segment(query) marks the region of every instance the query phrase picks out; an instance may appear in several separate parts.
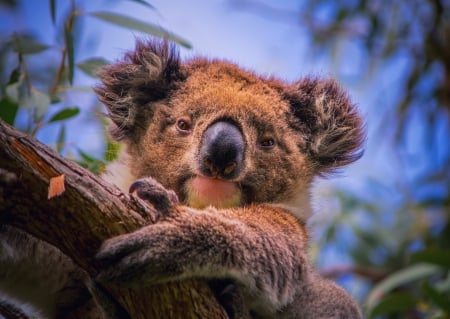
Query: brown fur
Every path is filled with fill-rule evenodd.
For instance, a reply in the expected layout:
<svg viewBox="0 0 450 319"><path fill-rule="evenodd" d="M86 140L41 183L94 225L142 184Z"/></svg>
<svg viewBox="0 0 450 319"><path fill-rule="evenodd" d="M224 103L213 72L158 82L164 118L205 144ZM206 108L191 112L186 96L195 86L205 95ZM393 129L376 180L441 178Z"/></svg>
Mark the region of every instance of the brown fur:
<svg viewBox="0 0 450 319"><path fill-rule="evenodd" d="M4 315L9 319L8 312L4 313L4 309L15 309L15 315L10 318L57 318L66 317L67 312L70 312L84 304L90 297L84 283L88 276L67 257L54 247L31 236L15 228L0 224L0 319Z"/></svg>
<svg viewBox="0 0 450 319"><path fill-rule="evenodd" d="M123 285L147 285L192 277L207 278L225 309L236 318L360 318L360 313L355 303L341 288L317 275L311 268L307 259L308 238L305 223L310 214L309 191L313 177L331 172L359 158L363 133L361 119L347 95L334 80L307 77L292 83L256 75L229 62L202 58L181 61L175 47L166 42L138 41L135 50L126 54L123 60L106 67L99 73L102 83L95 88L100 100L106 105L112 122L111 131L113 137L125 145L120 158L109 166L105 178L127 191L130 187L140 197L149 201L160 213L160 221L135 232L110 239L104 243L97 256L103 267L99 279ZM89 298L87 289L107 312L102 313L89 301L85 318L121 317L121 308L113 303L103 291L58 250L14 229L0 227L0 311L47 318L64 317ZM233 128L227 137L242 145L232 150L239 153L239 161L229 162L239 168L226 182L203 176L207 158L202 152L207 143L204 138L217 123L225 123ZM192 194L199 190L194 182L202 179L217 187L209 192L221 191L221 184L232 190L231 196L216 203L208 195L201 205ZM29 311L16 312L24 303L30 303ZM217 207L206 207L212 202Z"/></svg>
<svg viewBox="0 0 450 319"><path fill-rule="evenodd" d="M163 184L183 197L182 183L196 172L196 147L202 133L209 124L220 118L231 119L240 125L247 141L246 158L246 170L239 182L246 191L247 202L276 202L292 197L298 188L306 189L314 176L332 171L359 158L363 154L359 149L363 139L360 118L345 92L331 79L323 80L308 78L287 85L277 79L268 79L243 70L228 62L197 58L182 64L176 55L174 48L166 44L138 42L136 50L126 55L125 61L106 67L100 75L104 84L95 88L100 100L108 106L109 113L114 122L113 135L126 142L128 155L132 159L125 165L131 165L132 177L137 178L148 176L163 177ZM180 116L195 122L195 130L192 135L180 138L173 129L173 125ZM279 147L270 153L259 152L256 146L258 140L273 135ZM159 81L163 75L173 81ZM135 74L129 70L139 70Z"/></svg>
<svg viewBox="0 0 450 319"><path fill-rule="evenodd" d="M159 223L105 242L97 257L106 267L100 276L104 280L129 285L151 284L197 276L212 279L231 279L237 286L248 314L242 316L277 318L360 318L359 311L351 299L337 286L321 278L311 270L306 257L308 239L304 223L310 213L309 188L314 176L328 173L359 158L363 135L361 119L346 93L331 79L305 78L290 84L273 78L262 77L226 61L197 58L182 62L170 44L138 41L135 51L126 55L124 60L105 68L101 73L102 84L94 89L105 104L113 121L112 134L126 146L118 162L112 164L106 177L126 190L134 180L140 179L138 196L166 206L167 199L160 200L165 188L174 190L182 205L174 203ZM238 185L240 202L232 201L234 208L191 207L197 203L190 198L191 179L202 175L201 147L206 130L217 121L225 121L238 127L245 142L243 168L230 181ZM187 123L188 131L176 130L179 119ZM265 148L263 143L269 139L275 143L273 147Z"/></svg>

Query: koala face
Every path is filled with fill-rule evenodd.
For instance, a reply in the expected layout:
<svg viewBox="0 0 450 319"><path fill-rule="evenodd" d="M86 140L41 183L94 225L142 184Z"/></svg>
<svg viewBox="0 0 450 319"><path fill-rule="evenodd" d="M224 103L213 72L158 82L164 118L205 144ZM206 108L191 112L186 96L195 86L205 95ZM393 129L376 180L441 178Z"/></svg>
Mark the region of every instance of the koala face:
<svg viewBox="0 0 450 319"><path fill-rule="evenodd" d="M296 132L287 126L289 108L288 103L282 100L278 92L267 83L226 63L218 62L196 61L186 67L188 75L187 79L169 98L154 105L155 112L146 132L140 137L139 141L131 146L132 158L136 160L135 173L136 177L153 176L167 187L175 190L180 198L192 206L203 207L212 204L219 207L236 206L252 202L282 202L294 196L293 191L299 187L305 187L311 179L311 170L308 161L297 145L301 140Z"/></svg>
<svg viewBox="0 0 450 319"><path fill-rule="evenodd" d="M166 43L138 42L135 51L128 53L123 61L107 67L100 74L103 84L95 88L100 100L106 105L113 124L112 134L118 140L125 142L129 159L128 165L133 179L152 176L166 187L175 190L181 201L193 207L202 208L211 205L221 208L268 202L294 206L308 193L308 188L314 176L330 172L336 168L355 160L361 156L359 149L363 138L360 119L354 106L335 81L306 78L293 83L286 83L276 79L258 76L229 62L197 58L181 63L175 48Z"/></svg>

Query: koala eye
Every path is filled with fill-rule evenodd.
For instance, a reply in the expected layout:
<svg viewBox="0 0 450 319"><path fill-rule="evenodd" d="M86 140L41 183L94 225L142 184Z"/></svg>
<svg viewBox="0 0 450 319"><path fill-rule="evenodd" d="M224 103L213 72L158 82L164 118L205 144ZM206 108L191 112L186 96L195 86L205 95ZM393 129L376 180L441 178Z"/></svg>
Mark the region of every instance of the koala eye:
<svg viewBox="0 0 450 319"><path fill-rule="evenodd" d="M191 121L189 119L185 118L179 118L176 123L176 127L179 132L184 134L188 134L191 133L192 125Z"/></svg>
<svg viewBox="0 0 450 319"><path fill-rule="evenodd" d="M264 150L269 150L275 147L276 143L274 138L270 137L265 138L261 139L258 143L259 148L263 149Z"/></svg>

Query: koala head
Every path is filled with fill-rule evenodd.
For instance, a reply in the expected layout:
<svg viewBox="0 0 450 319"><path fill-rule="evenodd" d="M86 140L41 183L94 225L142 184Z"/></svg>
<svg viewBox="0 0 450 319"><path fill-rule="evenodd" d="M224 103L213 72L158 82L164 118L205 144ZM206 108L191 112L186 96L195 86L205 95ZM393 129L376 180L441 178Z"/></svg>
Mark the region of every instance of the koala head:
<svg viewBox="0 0 450 319"><path fill-rule="evenodd" d="M101 102L105 104L112 122L111 134L115 139L124 143L127 161L121 169L128 170L133 179L152 176L166 187L173 189L184 203L194 207L201 208L211 205L218 207L230 207L258 203L272 203L295 206L308 195L309 186L314 176L327 174L358 159L363 153L360 149L364 136L361 118L348 96L334 80L306 77L290 84L274 78L259 76L226 61L196 58L185 61L180 60L176 47L166 42L138 41L135 50L126 54L123 60L105 67L99 74L102 83L94 88Z"/></svg>

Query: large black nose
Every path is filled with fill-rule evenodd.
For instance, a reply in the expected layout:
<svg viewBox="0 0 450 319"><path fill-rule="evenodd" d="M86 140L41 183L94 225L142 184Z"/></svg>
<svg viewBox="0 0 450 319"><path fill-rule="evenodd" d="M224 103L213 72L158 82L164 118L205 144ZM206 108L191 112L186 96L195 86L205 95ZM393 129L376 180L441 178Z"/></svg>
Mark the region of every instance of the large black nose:
<svg viewBox="0 0 450 319"><path fill-rule="evenodd" d="M205 176L214 177L219 177L225 179L231 179L237 176L241 170L243 165L244 147L244 139L238 127L231 123L224 121L219 121L210 126L204 133L202 138L199 156L200 162L200 170Z"/></svg>

